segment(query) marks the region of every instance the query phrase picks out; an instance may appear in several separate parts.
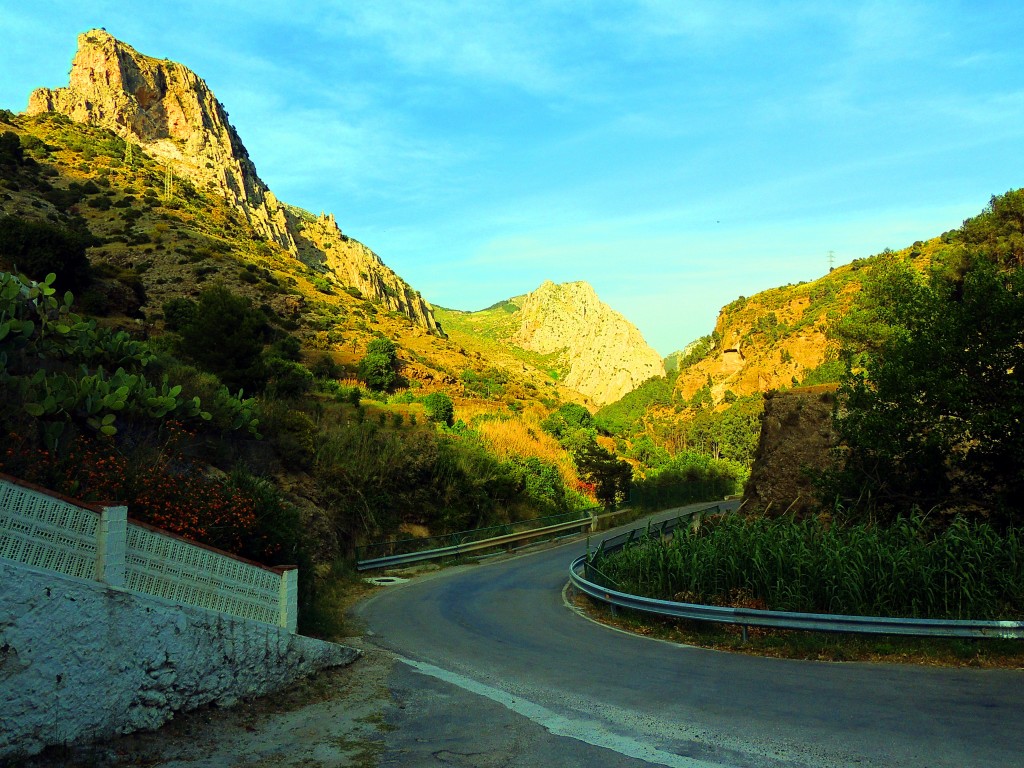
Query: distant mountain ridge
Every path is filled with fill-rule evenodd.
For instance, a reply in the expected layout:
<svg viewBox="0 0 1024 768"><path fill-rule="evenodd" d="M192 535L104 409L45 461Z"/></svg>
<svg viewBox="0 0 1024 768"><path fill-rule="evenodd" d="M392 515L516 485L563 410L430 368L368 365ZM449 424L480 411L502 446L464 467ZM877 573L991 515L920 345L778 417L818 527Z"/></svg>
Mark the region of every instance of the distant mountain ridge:
<svg viewBox="0 0 1024 768"><path fill-rule="evenodd" d="M65 115L74 121L107 128L128 142L137 142L148 154L166 163L169 184L174 184L174 177L184 177L204 191L217 191L239 212L258 235L276 244L338 286L352 288L402 314L433 334L442 334L429 304L368 248L342 234L332 214L316 216L282 204L260 178L225 109L202 79L182 64L146 56L100 29L80 34L67 88L39 88L31 94L27 111L29 115L53 112Z"/></svg>
<svg viewBox="0 0 1024 768"><path fill-rule="evenodd" d="M614 402L650 378L666 375L660 355L647 344L639 330L622 315L600 300L592 286L583 281L558 284L546 280L534 292L511 298L477 313L446 310L440 312L446 328L460 339L467 337L484 338L531 353L537 358L534 365L546 364L548 370L558 375L561 384L586 396L598 405Z"/></svg>

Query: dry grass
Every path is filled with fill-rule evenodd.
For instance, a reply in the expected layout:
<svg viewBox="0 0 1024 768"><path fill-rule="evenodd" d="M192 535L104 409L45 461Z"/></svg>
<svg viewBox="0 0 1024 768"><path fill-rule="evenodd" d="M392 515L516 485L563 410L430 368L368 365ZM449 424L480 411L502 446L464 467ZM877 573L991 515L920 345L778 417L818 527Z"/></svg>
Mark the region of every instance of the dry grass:
<svg viewBox="0 0 1024 768"><path fill-rule="evenodd" d="M505 419L485 419L476 424L475 428L495 453L503 459L515 457L535 457L546 463L557 467L567 487L575 488L578 483L578 476L572 459L553 437L542 430L539 425L539 419L535 413L524 413L523 415Z"/></svg>

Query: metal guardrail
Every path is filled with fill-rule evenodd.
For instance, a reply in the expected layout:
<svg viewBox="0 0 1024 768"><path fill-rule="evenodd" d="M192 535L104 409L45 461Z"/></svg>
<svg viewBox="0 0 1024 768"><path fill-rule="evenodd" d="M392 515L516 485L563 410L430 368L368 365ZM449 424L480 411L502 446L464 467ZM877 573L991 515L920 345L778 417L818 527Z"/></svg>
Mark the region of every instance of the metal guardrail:
<svg viewBox="0 0 1024 768"><path fill-rule="evenodd" d="M427 560L451 557L501 546L576 529L590 528L593 524L593 516L588 516L554 524L475 541L461 542L449 546L426 550L416 551L357 561L356 568L361 571L398 566Z"/></svg>
<svg viewBox="0 0 1024 768"><path fill-rule="evenodd" d="M944 620L803 613L727 607L675 602L643 597L618 591L593 582L589 577L593 574L608 582L613 581L602 574L593 563L599 556L618 550L653 533L661 535L667 532L663 527L654 526L647 528L638 528L602 542L595 553L578 557L571 564L569 574L571 583L582 592L595 599L610 605L669 617L741 625L746 636L746 627L751 626L831 632L935 637L1024 639L1024 622L995 620ZM719 508L710 507L673 520L670 530L676 529L683 520Z"/></svg>
<svg viewBox="0 0 1024 768"><path fill-rule="evenodd" d="M415 537L377 542L356 547L356 561L368 561L394 555L433 550L478 541L565 522L583 519L592 520L595 507L486 527L427 537Z"/></svg>

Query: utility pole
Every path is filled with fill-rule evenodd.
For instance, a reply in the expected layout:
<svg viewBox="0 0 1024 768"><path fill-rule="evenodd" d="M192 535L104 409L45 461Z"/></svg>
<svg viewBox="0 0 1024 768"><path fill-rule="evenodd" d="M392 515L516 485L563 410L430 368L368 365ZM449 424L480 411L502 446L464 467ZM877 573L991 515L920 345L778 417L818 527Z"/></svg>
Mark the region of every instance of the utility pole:
<svg viewBox="0 0 1024 768"><path fill-rule="evenodd" d="M164 197L168 202L171 198L173 193L173 170L169 161L166 168L164 191Z"/></svg>
<svg viewBox="0 0 1024 768"><path fill-rule="evenodd" d="M830 273L833 269L834 262L835 258L835 255L833 250L829 250L828 252L829 270Z"/></svg>

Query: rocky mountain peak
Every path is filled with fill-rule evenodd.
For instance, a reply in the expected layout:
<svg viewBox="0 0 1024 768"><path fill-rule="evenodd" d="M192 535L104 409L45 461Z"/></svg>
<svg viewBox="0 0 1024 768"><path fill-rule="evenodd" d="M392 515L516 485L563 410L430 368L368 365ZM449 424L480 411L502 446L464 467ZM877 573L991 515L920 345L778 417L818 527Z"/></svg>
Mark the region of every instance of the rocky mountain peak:
<svg viewBox="0 0 1024 768"><path fill-rule="evenodd" d="M569 362L569 371L564 380L564 384L590 397L599 405L614 402L649 378L666 375L660 355L647 344L639 330L622 315L601 301L592 286L583 281L558 284L546 280L536 291L511 300L519 308L519 328L510 341L524 349L541 354L549 354L564 351Z"/></svg>
<svg viewBox="0 0 1024 768"><path fill-rule="evenodd" d="M140 144L150 154L166 162L173 173L188 179L202 189L215 189L237 206L258 233L292 251L295 247L285 217L274 196L260 178L224 108L201 78L181 64L146 56L100 29L80 34L67 88L37 88L30 97L27 113L60 112L77 121L107 128L127 141Z"/></svg>
<svg viewBox="0 0 1024 768"><path fill-rule="evenodd" d="M222 195L243 215L258 235L275 243L310 266L318 267L339 285L356 288L367 298L380 301L432 332L440 333L432 308L371 251L342 234L331 214L318 218L281 204L257 173L241 139L229 121L227 111L200 77L182 64L146 56L101 29L80 34L67 88L39 88L31 94L27 113L57 112L80 122L107 128L128 142L141 145L148 154L165 162L172 175L189 179L199 189ZM311 237L303 235L312 220L320 223L320 231Z"/></svg>

